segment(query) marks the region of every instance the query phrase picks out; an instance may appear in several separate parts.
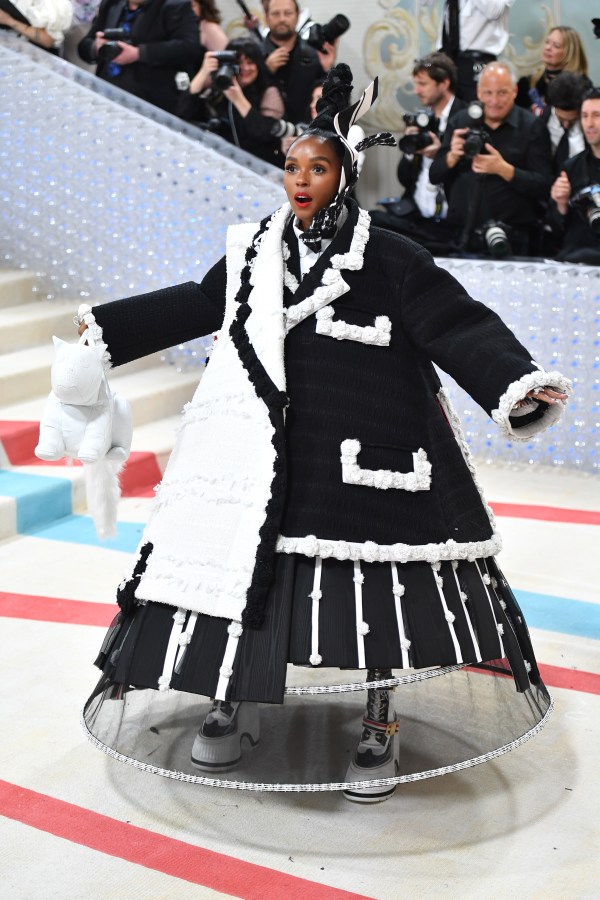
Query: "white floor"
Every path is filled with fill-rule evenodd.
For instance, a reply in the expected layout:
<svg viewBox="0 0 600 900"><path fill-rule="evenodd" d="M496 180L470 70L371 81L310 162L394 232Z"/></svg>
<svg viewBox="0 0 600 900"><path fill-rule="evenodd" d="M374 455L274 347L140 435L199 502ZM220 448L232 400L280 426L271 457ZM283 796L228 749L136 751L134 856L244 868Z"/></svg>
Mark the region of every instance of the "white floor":
<svg viewBox="0 0 600 900"><path fill-rule="evenodd" d="M153 776L109 759L87 743L79 724L80 707L98 677L92 663L104 634L102 625L72 624L68 610L60 621L46 622L31 596L109 605L130 558L129 553L43 536L18 536L0 543L0 660L3 737L0 746L1 896L14 900L34 898L177 898L225 896L256 898L341 898L355 895L381 899L446 897L478 900L497 892L512 898L599 898L597 748L600 741L600 661L598 633L561 619L563 631L550 622L532 630L539 662L562 684L573 673L574 687L554 687L556 712L542 734L506 757L462 773L400 787L387 803L370 807L349 804L341 794L255 794L191 786ZM595 615L599 604L595 559L600 551L598 526L503 517L498 522L506 545L499 561L513 586L553 606L557 598L588 604ZM557 473L485 468L480 474L490 501L600 511L599 481ZM119 521L128 523L144 521L149 500L124 499Z"/></svg>

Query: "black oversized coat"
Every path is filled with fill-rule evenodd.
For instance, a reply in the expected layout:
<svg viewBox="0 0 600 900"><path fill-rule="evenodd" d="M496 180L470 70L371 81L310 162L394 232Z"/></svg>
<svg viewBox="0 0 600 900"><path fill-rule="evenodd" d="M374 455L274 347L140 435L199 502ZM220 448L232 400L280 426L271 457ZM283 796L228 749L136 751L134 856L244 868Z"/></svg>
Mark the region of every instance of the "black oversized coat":
<svg viewBox="0 0 600 900"><path fill-rule="evenodd" d="M278 449L278 491L284 493L284 502L268 505L265 520L270 534L279 534L277 550L347 557L347 552L364 559L459 559L490 555L498 549L492 519L473 476L472 466L457 422L441 389L434 363L446 371L509 433L521 431L525 437L548 425L560 410L535 401L518 419L513 418L513 405L533 388L549 383L563 389L567 383L559 374L542 372L523 346L493 311L471 298L452 276L436 265L428 252L400 235L370 227L362 254L348 254L360 214L363 227L366 214L351 202L349 217L334 240L292 294L294 277L286 277L282 314L291 326L284 343L285 389L288 400L285 415L285 446ZM223 316L226 277L235 271L236 261L229 257L218 262L199 284L189 283L94 309L115 365L219 329ZM229 333L237 328L236 347L260 398L278 397L260 363L260 353L249 366L253 347L239 315ZM429 476L417 490L392 485L389 479L412 472L419 454L429 462ZM285 231L289 272L299 274L297 245L290 223ZM344 288L324 302L336 259ZM350 480L342 460L349 441L358 453ZM261 292L258 284L249 300L260 327ZM239 446L239 472L252 464ZM388 473L374 482L370 473Z"/></svg>

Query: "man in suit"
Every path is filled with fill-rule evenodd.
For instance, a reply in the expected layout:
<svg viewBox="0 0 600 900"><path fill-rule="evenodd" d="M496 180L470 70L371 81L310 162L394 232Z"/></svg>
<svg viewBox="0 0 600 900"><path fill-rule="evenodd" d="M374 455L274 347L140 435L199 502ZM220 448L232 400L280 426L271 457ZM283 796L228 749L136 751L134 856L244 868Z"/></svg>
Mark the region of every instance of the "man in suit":
<svg viewBox="0 0 600 900"><path fill-rule="evenodd" d="M541 117L547 128L552 145L554 168L554 172L557 176L562 171L566 160L585 150L585 141L580 122L580 113L583 95L593 86L590 79L578 73L564 72L555 77L548 86L547 99L548 103Z"/></svg>
<svg viewBox="0 0 600 900"><path fill-rule="evenodd" d="M199 39L198 22L188 0L102 0L88 33L78 44L79 55L86 63L97 63L96 75L101 78L171 113L175 113L179 95L175 80L176 72L183 70L192 76L201 64L203 54ZM113 42L105 40L105 29L123 29L126 39Z"/></svg>
<svg viewBox="0 0 600 900"><path fill-rule="evenodd" d="M595 265L600 265L600 148L600 88L593 87L584 94L580 115L580 121L586 144L582 152L569 159L552 187L551 194L552 201L549 219L553 231L560 243L558 260Z"/></svg>
<svg viewBox="0 0 600 900"><path fill-rule="evenodd" d="M415 62L412 75L415 93L423 108L428 110L435 118L434 128L426 133L430 143L409 153L412 146L410 138L414 141L420 130L418 126L407 125L404 139L409 138L408 147L402 154L397 171L398 179L404 190L403 197L381 202L385 211L374 210L370 213L374 224L407 235L433 252L442 252L446 249L451 236L447 231L445 220L447 212L447 204L442 185L432 185L429 179L429 171L433 161L441 147L441 143L448 122L465 104L455 97L457 71L453 61L443 53L431 53ZM427 138L423 135L418 144Z"/></svg>

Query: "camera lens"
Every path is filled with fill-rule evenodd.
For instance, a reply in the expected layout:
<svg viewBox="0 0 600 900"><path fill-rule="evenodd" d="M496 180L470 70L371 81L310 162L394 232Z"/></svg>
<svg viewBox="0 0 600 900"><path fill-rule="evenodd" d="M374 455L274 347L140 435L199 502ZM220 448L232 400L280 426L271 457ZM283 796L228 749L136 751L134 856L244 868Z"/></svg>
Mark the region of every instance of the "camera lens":
<svg viewBox="0 0 600 900"><path fill-rule="evenodd" d="M499 258L508 256L511 252L510 244L505 230L499 225L494 224L489 226L485 229L484 236L487 246L492 256Z"/></svg>

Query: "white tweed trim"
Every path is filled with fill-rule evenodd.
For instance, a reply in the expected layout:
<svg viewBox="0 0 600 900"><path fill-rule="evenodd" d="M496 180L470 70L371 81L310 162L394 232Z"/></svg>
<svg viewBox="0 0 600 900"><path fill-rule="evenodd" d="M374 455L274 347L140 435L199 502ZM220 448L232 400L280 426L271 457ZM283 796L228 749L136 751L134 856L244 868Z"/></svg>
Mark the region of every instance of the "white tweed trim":
<svg viewBox="0 0 600 900"><path fill-rule="evenodd" d="M346 322L340 319L333 321L334 311L331 306L326 306L316 312L316 333L334 338L338 340L350 340L376 346L389 346L391 338L391 320L386 316L376 316L373 326L361 326Z"/></svg>
<svg viewBox="0 0 600 900"><path fill-rule="evenodd" d="M500 427L505 434L513 440L525 440L551 426L561 417L565 405L563 401L558 401L554 404L548 406L546 411L540 419L518 428L509 421L513 408L518 401L524 399L529 391L546 386L551 387L563 392L569 392L572 387L571 381L558 372L554 373L538 370L522 376L518 381L511 383L499 401L498 408L492 411L492 418Z"/></svg>
<svg viewBox="0 0 600 900"><path fill-rule="evenodd" d="M444 560L464 559L472 561L482 557L493 556L500 552L502 545L499 534L495 534L487 540L460 543L450 539L445 542L414 545L401 543L382 545L369 541L361 543L338 540L331 540L311 535L303 537L286 537L280 534L275 550L280 553L295 553L309 557L320 556L324 558L335 558L341 560L363 560L367 562L400 562L425 561L431 563Z"/></svg>
<svg viewBox="0 0 600 900"><path fill-rule="evenodd" d="M406 490L412 492L431 489L431 465L424 450L420 449L412 454L414 470L406 473L389 470L373 470L361 468L356 461L361 449L361 443L355 439L347 439L340 444L342 468L342 479L344 483L369 487L385 490L390 489Z"/></svg>
<svg viewBox="0 0 600 900"><path fill-rule="evenodd" d="M369 238L370 217L367 211L359 209L358 218L348 252L344 254L335 254L330 261L330 267L324 271L321 282L312 295L306 298L298 304L288 307L284 312L286 323L286 333L306 318L333 301L348 291L349 287L340 273L340 269L358 270L362 268L365 248Z"/></svg>

